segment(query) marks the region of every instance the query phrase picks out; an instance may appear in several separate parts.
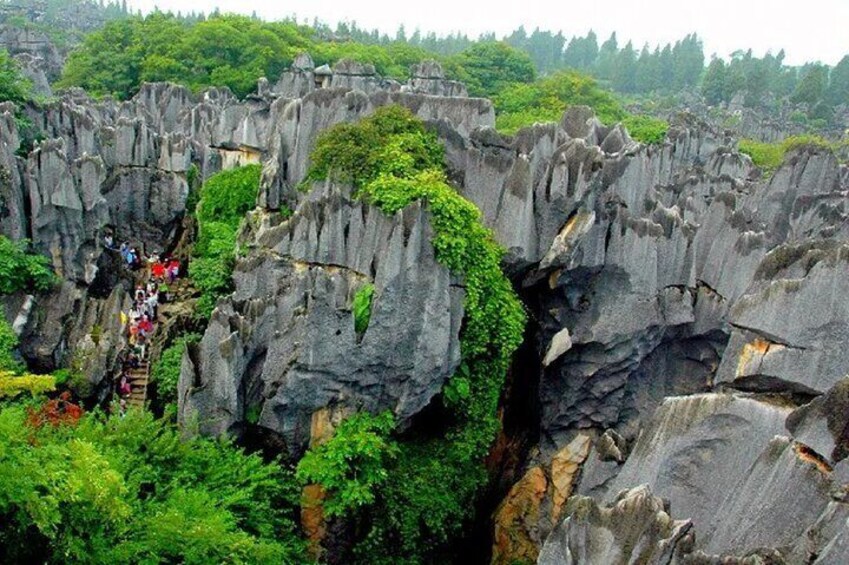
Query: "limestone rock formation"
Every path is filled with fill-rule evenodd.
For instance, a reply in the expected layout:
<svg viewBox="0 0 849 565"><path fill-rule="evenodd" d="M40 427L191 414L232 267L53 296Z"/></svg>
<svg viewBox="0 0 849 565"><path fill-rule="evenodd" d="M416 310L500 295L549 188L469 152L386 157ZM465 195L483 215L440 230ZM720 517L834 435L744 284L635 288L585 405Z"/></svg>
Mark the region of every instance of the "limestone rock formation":
<svg viewBox="0 0 849 565"><path fill-rule="evenodd" d="M657 564L682 563L681 554L687 551L693 542L692 525L689 521L674 521L665 509L663 501L652 493L651 489L643 486L621 493L610 507L600 508L592 498L576 497L569 501L568 517L547 540L537 562L541 565L560 565L569 564L608 565L634 563Z"/></svg>
<svg viewBox="0 0 849 565"><path fill-rule="evenodd" d="M24 71L28 76L32 72L40 73L47 81L54 81L60 77L64 62L64 57L46 33L34 28L18 27L6 24L0 24L0 46L15 58L25 62Z"/></svg>
<svg viewBox="0 0 849 565"><path fill-rule="evenodd" d="M520 479L493 505L493 554L498 563L539 558L541 563L675 563L844 563L849 551L845 403L849 367L847 291L849 170L827 151L801 147L767 178L737 149L734 138L689 115L675 116L665 142L649 146L635 142L621 125L602 124L587 107L570 108L559 122L528 127L509 137L497 133L492 102L470 97L433 62L417 65L405 85L379 77L374 68L349 61L319 68L304 54L282 76L259 80L257 93L239 101L229 90L212 88L198 95L172 84L145 84L131 101L95 100L73 88L43 106L23 108L37 135L17 130L14 106L0 103L0 230L13 239L30 238L61 275L62 283L45 295L7 297L2 306L21 334L23 355L32 367L46 371L76 363L97 383L108 376L121 345L113 337L130 285L102 238L107 231L153 251L180 235L191 179L250 162L263 164L257 205L240 237L245 250L234 272L235 292L218 304L201 342L184 356L180 386L180 420L209 434L240 433L249 422L279 435L295 457L334 422L356 409L393 410L403 428L421 416L458 365L464 289L434 258L426 204L416 204L390 218L352 197L347 187L330 184L300 193L316 138L330 126L364 117L382 105L401 104L425 121L444 141L449 179L477 207L507 252L503 263L530 312L527 342L513 369L503 421L521 420L529 448L508 475ZM353 327L352 296L368 282L375 286L370 324L360 336ZM37 39L18 38L35 70L53 57ZM321 516L304 518L321 531Z"/></svg>
<svg viewBox="0 0 849 565"><path fill-rule="evenodd" d="M197 418L202 433L238 432L250 407L260 410L258 424L283 435L292 454L301 454L310 440L312 415L329 406L336 410L392 410L402 426L427 405L460 363L459 332L463 314L463 289L435 259L431 242L432 232L425 207L416 204L389 218L375 208L352 200L346 190L329 184L305 201L290 219L279 225L258 230L254 252L238 264L234 277L237 289L231 298L219 304L197 350L186 358L179 386L181 418L185 423ZM361 336L356 333L350 305L357 290L370 282L375 289L369 326Z"/></svg>
<svg viewBox="0 0 849 565"><path fill-rule="evenodd" d="M794 411L786 420L786 427L795 439L814 451L817 455L833 465L845 459L849 454L849 378L843 378L823 395Z"/></svg>

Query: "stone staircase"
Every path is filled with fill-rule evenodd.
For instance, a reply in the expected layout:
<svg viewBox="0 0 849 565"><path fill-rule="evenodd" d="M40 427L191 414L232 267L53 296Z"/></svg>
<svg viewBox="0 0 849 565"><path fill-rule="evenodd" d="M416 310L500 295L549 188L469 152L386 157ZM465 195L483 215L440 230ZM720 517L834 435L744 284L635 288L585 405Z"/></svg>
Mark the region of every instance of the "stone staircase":
<svg viewBox="0 0 849 565"><path fill-rule="evenodd" d="M149 382L150 370L147 349L146 347L144 357L140 360L139 367L130 371L128 375L128 379L131 387L131 392L127 402L128 406L143 408L147 398L147 387Z"/></svg>
<svg viewBox="0 0 849 565"><path fill-rule="evenodd" d="M188 279L181 278L171 285L171 300L160 305L158 317L154 322L154 328L147 345L144 349L144 354L139 363L139 367L129 371L128 378L131 388L131 393L127 400L127 406L144 408L147 401L147 391L150 380L150 358L157 332L161 326L167 326L169 318L173 316L182 303L192 297L196 291Z"/></svg>

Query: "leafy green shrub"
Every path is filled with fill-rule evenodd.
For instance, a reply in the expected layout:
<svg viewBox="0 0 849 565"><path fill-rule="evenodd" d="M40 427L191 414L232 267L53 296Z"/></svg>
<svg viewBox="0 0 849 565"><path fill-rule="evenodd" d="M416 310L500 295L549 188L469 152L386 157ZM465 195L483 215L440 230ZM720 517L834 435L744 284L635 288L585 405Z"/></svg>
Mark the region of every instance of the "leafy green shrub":
<svg viewBox="0 0 849 565"><path fill-rule="evenodd" d="M51 288L58 282L58 278L52 270L50 261L48 257L28 251L28 242L24 240L15 242L0 234L0 294L9 294L21 291L29 292L46 291Z"/></svg>
<svg viewBox="0 0 849 565"><path fill-rule="evenodd" d="M783 161L784 156L784 152L780 144L772 143L768 143L747 139L743 139L739 141L738 146L740 152L749 156L755 165L767 172L771 172L779 167Z"/></svg>
<svg viewBox="0 0 849 565"><path fill-rule="evenodd" d="M629 115L623 118L622 123L627 129L633 139L642 143L649 144L660 144L665 140L669 126L667 122L647 115Z"/></svg>
<svg viewBox="0 0 849 565"><path fill-rule="evenodd" d="M835 146L833 143L817 135L806 134L802 135L790 136L780 143L785 153L802 148L811 148L832 151Z"/></svg>
<svg viewBox="0 0 849 565"><path fill-rule="evenodd" d="M358 548L363 560L377 562L402 556L409 562L421 562L458 533L473 510L474 497L487 480L483 461L498 430L497 406L511 356L521 342L525 319L524 310L500 267L503 251L483 224L480 211L448 185L443 169L442 148L436 136L408 111L398 107L385 107L357 123L337 126L321 135L313 155L308 180L321 180L329 177L351 181L357 195L391 215L417 200L427 200L435 234L432 242L438 262L465 279L465 321L461 336L463 364L446 386L443 400L452 420L436 437L401 440L398 457L382 461L387 467L388 479L377 487L369 528Z"/></svg>
<svg viewBox="0 0 849 565"><path fill-rule="evenodd" d="M63 387L70 381L71 377L71 372L68 368L56 369L58 370L53 371L52 375L54 378L55 383L57 387Z"/></svg>
<svg viewBox="0 0 849 565"><path fill-rule="evenodd" d="M159 358L153 365L151 371L151 380L156 383L160 400L165 403L177 400L177 385L181 370L182 358L186 345L199 342L201 337L199 334L189 333L176 338L171 345L163 350Z"/></svg>
<svg viewBox="0 0 849 565"><path fill-rule="evenodd" d="M0 316L0 371L6 371L19 372L23 370L23 367L14 354L19 342L18 337L11 326L4 317Z"/></svg>
<svg viewBox="0 0 849 565"><path fill-rule="evenodd" d="M366 412L356 413L342 422L329 440L309 450L297 466L296 476L303 484L312 483L322 485L328 494L323 509L328 516L340 516L374 502L377 490L389 477L388 465L398 454L398 446L389 436L395 424L393 414L388 411L376 416Z"/></svg>
<svg viewBox="0 0 849 565"><path fill-rule="evenodd" d="M799 136L791 136L780 142L769 143L748 139L741 139L738 144L739 151L749 156L755 165L763 170L765 174L770 174L780 167L784 160L787 153L802 148L811 148L830 151L835 151L836 145L821 137L814 135L801 135Z"/></svg>
<svg viewBox="0 0 849 565"><path fill-rule="evenodd" d="M373 284L370 283L365 285L355 293L353 301L353 313L356 333L363 334L368 327L371 315L372 302L375 288Z"/></svg>
<svg viewBox="0 0 849 565"><path fill-rule="evenodd" d="M266 463L257 455L249 455L228 441L181 437L177 429L143 411L131 409L124 417L86 413L72 423L41 424L29 416L33 411L21 403L0 407L0 514L0 561L10 563L76 562L81 563L303 563L308 561L294 521L298 492L294 478L276 462Z"/></svg>
<svg viewBox="0 0 849 565"><path fill-rule="evenodd" d="M38 395L55 390L56 386L56 382L54 377L50 375L18 374L12 371L0 370L0 399L14 397L27 391L32 396Z"/></svg>
<svg viewBox="0 0 849 565"><path fill-rule="evenodd" d="M634 139L643 143L661 143L665 138L668 124L664 121L646 116L637 116L628 114L612 94L599 86L592 77L573 71L562 71L529 84L516 83L508 86L494 96L493 100L497 114L496 125L498 130L508 134L514 134L518 129L537 123L557 122L568 107L578 105L590 106L603 123L608 124L623 122Z"/></svg>
<svg viewBox="0 0 849 565"><path fill-rule="evenodd" d="M248 407L245 414L245 421L251 425L255 425L258 423L261 412L261 405L253 405Z"/></svg>
<svg viewBox="0 0 849 565"><path fill-rule="evenodd" d="M10 101L20 105L32 99L32 83L22 75L16 63L11 57L5 49L0 49L0 102L6 101Z"/></svg>
<svg viewBox="0 0 849 565"><path fill-rule="evenodd" d="M189 274L194 284L201 292L197 308L200 317L209 317L218 299L232 290L231 276L236 256L236 237L242 218L254 207L261 173L261 165L248 165L243 167L221 172L209 178L200 189L200 199L196 213L199 234L194 249L194 256L189 265Z"/></svg>

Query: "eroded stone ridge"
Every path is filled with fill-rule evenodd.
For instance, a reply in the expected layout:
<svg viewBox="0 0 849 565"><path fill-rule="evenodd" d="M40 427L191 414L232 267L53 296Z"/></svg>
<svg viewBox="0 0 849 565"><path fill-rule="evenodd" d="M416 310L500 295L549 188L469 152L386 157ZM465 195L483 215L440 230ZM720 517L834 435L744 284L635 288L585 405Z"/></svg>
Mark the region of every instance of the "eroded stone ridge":
<svg viewBox="0 0 849 565"><path fill-rule="evenodd" d="M258 412L258 424L283 435L292 454L300 454L310 442L313 416L326 407L345 414L358 410L391 410L403 427L431 401L460 362L459 333L463 315L463 288L435 259L431 242L432 232L425 206L414 204L390 218L368 204L353 201L346 189L326 184L285 223L257 231L256 250L238 264L234 276L237 288L231 298L218 305L198 349L186 356L179 386L181 418L186 423L196 418L203 433L238 432L250 409ZM367 283L375 286L369 325L363 334L357 334L351 309L354 294Z"/></svg>

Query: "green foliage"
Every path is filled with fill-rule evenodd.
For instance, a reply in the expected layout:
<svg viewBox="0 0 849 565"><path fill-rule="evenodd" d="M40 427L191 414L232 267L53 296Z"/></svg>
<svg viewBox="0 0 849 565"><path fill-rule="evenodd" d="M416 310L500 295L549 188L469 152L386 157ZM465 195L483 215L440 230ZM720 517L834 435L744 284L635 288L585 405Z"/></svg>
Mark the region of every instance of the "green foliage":
<svg viewBox="0 0 849 565"><path fill-rule="evenodd" d="M56 386L56 381L54 377L50 375L18 374L12 371L6 370L0 370L0 399L15 397L27 391L31 396L35 396L55 390Z"/></svg>
<svg viewBox="0 0 849 565"><path fill-rule="evenodd" d="M254 208L255 204L261 171L261 165L247 165L234 169L221 172L209 178L204 184L201 190L201 199L197 215L198 220L202 225L209 222L221 222L236 227L247 212Z"/></svg>
<svg viewBox="0 0 849 565"><path fill-rule="evenodd" d="M22 76L17 65L5 49L0 49L0 102L7 101L13 102L17 104L22 104L32 99L32 86L29 80Z"/></svg>
<svg viewBox="0 0 849 565"><path fill-rule="evenodd" d="M388 479L376 490L371 516L371 527L358 548L364 561L380 562L401 555L409 562L421 562L454 536L471 515L475 495L487 479L483 461L498 430L497 407L506 372L513 353L521 341L525 320L523 308L499 266L503 252L482 222L480 211L448 185L442 166L442 149L436 137L405 109L387 107L353 125L337 126L320 136L308 178L315 181L330 177L351 180L358 195L390 215L418 200L427 200L435 232L432 243L438 261L466 281L465 322L461 337L463 364L446 386L443 401L452 421L439 435L430 439L410 439L399 444L399 456L389 461ZM350 141L365 138L380 142L363 146ZM372 129L384 134L373 138Z"/></svg>
<svg viewBox="0 0 849 565"><path fill-rule="evenodd" d="M399 167L405 167L409 170L422 170L442 166L444 150L438 143L434 143L419 120L410 119L410 112L400 106L389 106L381 109L369 118L356 124L340 124L319 138L311 155L312 165L301 188L308 191L311 182L327 179L350 183L357 189L364 187L386 169L392 168L395 174L403 174Z"/></svg>
<svg viewBox="0 0 849 565"><path fill-rule="evenodd" d="M497 114L496 125L500 131L510 134L514 133L519 129L537 122L558 122L568 106L583 105L591 106L601 121L608 124L623 122L635 140L645 143L659 143L664 140L668 126L667 122L646 116L636 116L628 114L612 94L598 86L595 80L588 76L574 71L564 71L539 80L531 84L512 84L501 91L493 99Z"/></svg>
<svg viewBox="0 0 849 565"><path fill-rule="evenodd" d="M257 79L263 75L274 81L299 53L306 51L312 55L316 64L334 64L343 59L372 64L382 76L405 79L411 64L435 57L423 49L400 42L383 45L369 45L349 40L331 41L321 40L311 28L292 22L267 22L238 15L214 15L203 21L176 18L172 15L155 12L144 18L133 17L107 23L103 28L86 36L82 44L71 53L59 86L82 86L95 95L112 94L120 98L127 98L135 94L143 81L168 81L188 85L194 92L210 86L226 86L242 97L254 91Z"/></svg>
<svg viewBox="0 0 849 565"><path fill-rule="evenodd" d="M56 369L58 370L53 371L52 375L54 378L55 383L57 387L64 387L70 380L72 375L70 370L66 368Z"/></svg>
<svg viewBox="0 0 849 565"><path fill-rule="evenodd" d="M255 425L258 423L261 412L261 405L252 405L246 410L245 417L245 421L251 425Z"/></svg>
<svg viewBox="0 0 849 565"><path fill-rule="evenodd" d="M232 15L211 17L205 21L191 22L155 11L145 18L134 17L107 23L103 28L88 35L80 46L69 57L59 86L82 86L94 94L113 94L121 98L132 96L144 81L169 81L185 84L196 91L212 85L227 86L238 95L243 96L253 91L260 76L276 77L290 63L297 52L308 45L309 31L294 24L284 23L267 24L247 17Z"/></svg>
<svg viewBox="0 0 849 565"><path fill-rule="evenodd" d="M389 478L388 466L398 453L397 444L388 437L395 424L393 414L388 411L376 416L366 412L359 412L344 420L335 431L330 439L309 450L298 464L296 475L303 484L312 483L321 485L328 493L323 508L328 516L340 516L375 502L377 488Z"/></svg>
<svg viewBox="0 0 849 565"><path fill-rule="evenodd" d="M632 138L640 142L647 144L661 144L666 138L669 126L668 122L646 115L635 115L631 114L626 116L622 119L622 123L627 129Z"/></svg>
<svg viewBox="0 0 849 565"><path fill-rule="evenodd" d="M784 160L784 151L780 144L776 143L767 143L748 139L744 139L739 141L738 145L739 151L751 157L754 164L768 173L778 168Z"/></svg>
<svg viewBox="0 0 849 565"><path fill-rule="evenodd" d="M762 169L766 174L770 174L781 166L787 153L802 148L810 148L833 151L837 149L836 145L819 136L813 135L802 135L798 136L790 136L781 142L769 143L746 139L740 140L738 144L739 151L749 156L755 165Z"/></svg>
<svg viewBox="0 0 849 565"><path fill-rule="evenodd" d="M625 117L625 113L612 94L599 87L595 80L588 76L572 71L565 71L542 79L532 84L518 84L510 86L493 98L498 117L495 125L501 130L510 134L520 127L531 124L535 121L545 122L558 121L567 107L575 105L586 105L592 107L599 119L606 123L616 122Z"/></svg>
<svg viewBox="0 0 849 565"><path fill-rule="evenodd" d="M188 344L197 343L201 338L200 334L191 333L175 338L171 345L163 350L159 358L153 365L151 371L151 381L156 383L158 395L162 403L175 402L177 398L177 384L180 376L183 353Z"/></svg>
<svg viewBox="0 0 849 565"><path fill-rule="evenodd" d="M15 356L14 352L18 345L19 341L12 327L4 317L0 316L0 371L6 371L19 372L24 368Z"/></svg>
<svg viewBox="0 0 849 565"><path fill-rule="evenodd" d="M807 104L811 109L821 100L828 82L828 71L823 65L813 65L799 82L796 87L790 98L791 102Z"/></svg>
<svg viewBox="0 0 849 565"><path fill-rule="evenodd" d="M47 291L57 283L58 279L51 269L51 264L48 257L28 251L29 242L25 240L15 242L0 234L0 294L10 294L20 291L30 292Z"/></svg>
<svg viewBox="0 0 849 565"><path fill-rule="evenodd" d="M358 290L355 294L352 307L355 326L355 330L357 334L363 334L368 327L371 315L372 303L375 288L373 284L369 283Z"/></svg>
<svg viewBox="0 0 849 565"><path fill-rule="evenodd" d="M307 561L293 518L297 495L294 479L276 462L265 464L258 455L248 455L227 441L181 438L178 430L142 411L130 410L126 417L86 414L73 425L35 425L25 405L11 404L0 409L0 538L0 561L8 563L63 562L88 563L302 563Z"/></svg>
<svg viewBox="0 0 849 565"><path fill-rule="evenodd" d="M189 192L186 203L186 213L194 216L200 196L200 187L199 183L200 179L200 171L196 164L193 163L186 173Z"/></svg>
<svg viewBox="0 0 849 565"><path fill-rule="evenodd" d="M535 77L535 71L533 63L527 54L510 46L504 42L477 42L472 46L455 57L452 61L456 77L467 85L470 95L488 97L496 94L513 83L531 83Z"/></svg>
<svg viewBox="0 0 849 565"><path fill-rule="evenodd" d="M245 214L254 207L261 173L261 165L248 165L239 168L221 172L209 178L200 189L200 201L196 212L199 234L194 249L194 256L189 265L189 273L194 284L201 292L197 310L200 317L209 317L218 299L232 290L231 276L236 256L236 237L240 223Z"/></svg>

